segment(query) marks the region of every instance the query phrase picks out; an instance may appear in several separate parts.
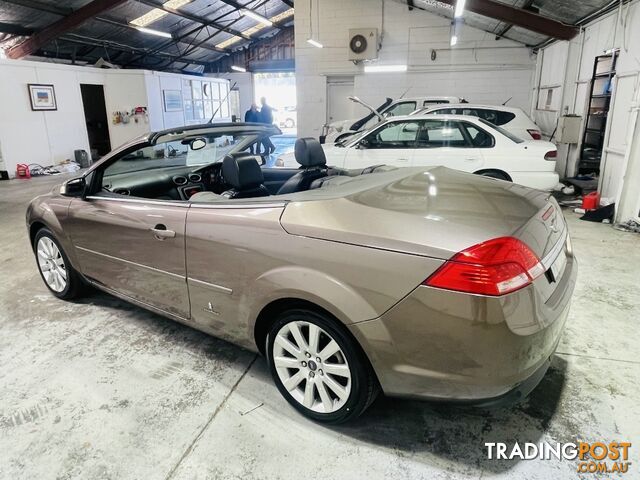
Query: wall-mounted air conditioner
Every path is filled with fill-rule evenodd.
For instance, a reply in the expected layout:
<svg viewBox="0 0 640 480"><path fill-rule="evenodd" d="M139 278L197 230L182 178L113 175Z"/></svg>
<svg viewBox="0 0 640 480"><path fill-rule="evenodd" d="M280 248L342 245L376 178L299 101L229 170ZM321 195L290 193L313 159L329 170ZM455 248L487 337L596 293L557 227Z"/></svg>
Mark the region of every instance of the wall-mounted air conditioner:
<svg viewBox="0 0 640 480"><path fill-rule="evenodd" d="M355 61L376 59L378 56L378 32L377 28L368 28L364 29L349 29L349 42L348 46L349 50L349 60Z"/></svg>

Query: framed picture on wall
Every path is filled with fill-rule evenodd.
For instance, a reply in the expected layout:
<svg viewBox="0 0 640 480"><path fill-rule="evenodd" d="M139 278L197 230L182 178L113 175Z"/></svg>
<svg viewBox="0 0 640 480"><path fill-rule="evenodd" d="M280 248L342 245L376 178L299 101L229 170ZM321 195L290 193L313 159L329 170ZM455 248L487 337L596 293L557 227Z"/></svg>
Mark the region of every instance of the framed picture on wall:
<svg viewBox="0 0 640 480"><path fill-rule="evenodd" d="M164 100L164 108L165 112L177 111L181 111L183 109L182 96L182 92L179 90L163 90Z"/></svg>
<svg viewBox="0 0 640 480"><path fill-rule="evenodd" d="M28 87L32 111L48 111L57 110L57 106L55 94L54 86L50 84L28 84Z"/></svg>

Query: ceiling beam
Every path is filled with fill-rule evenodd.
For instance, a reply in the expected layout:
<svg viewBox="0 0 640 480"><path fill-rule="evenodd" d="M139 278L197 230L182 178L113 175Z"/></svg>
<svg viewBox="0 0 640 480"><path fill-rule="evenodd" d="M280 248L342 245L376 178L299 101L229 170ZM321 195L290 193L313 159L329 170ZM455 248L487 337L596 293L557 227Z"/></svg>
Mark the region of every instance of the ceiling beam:
<svg viewBox="0 0 640 480"><path fill-rule="evenodd" d="M576 36L579 32L579 28L575 26L566 24L523 9L514 7L492 0L466 0L465 6L465 10L473 13L521 27L528 30L562 40L569 40ZM455 0L439 0L443 3L451 5L455 7Z"/></svg>
<svg viewBox="0 0 640 480"><path fill-rule="evenodd" d="M104 17L96 17L92 20L118 27L125 28L140 32L134 25L127 23L121 22L111 19ZM201 48L219 53L225 53L225 50L217 48L213 46L207 45L201 45L200 48ZM192 46L192 43L186 40L176 40L175 43L184 45L188 48Z"/></svg>
<svg viewBox="0 0 640 480"><path fill-rule="evenodd" d="M33 30L23 27L20 25L8 23L0 22L0 33L3 34L19 35L23 36L27 36L33 34Z"/></svg>
<svg viewBox="0 0 640 480"><path fill-rule="evenodd" d="M210 26L217 29L248 40L251 39L239 31L218 23L214 20L208 20L203 17L197 16L169 7L168 7L153 0L138 0L139 2L148 6L162 10L166 12L189 20L195 23L199 23L206 26Z"/></svg>
<svg viewBox="0 0 640 480"><path fill-rule="evenodd" d="M513 27L513 24L506 24L500 31L496 33L495 40L499 40L504 37L507 32ZM532 7L534 0L525 0L524 4L518 7L529 11L533 11L534 13L538 13L537 9Z"/></svg>
<svg viewBox="0 0 640 480"><path fill-rule="evenodd" d="M93 1L75 11L69 15L59 20L30 37L26 40L18 45L13 47L6 52L7 57L13 59L18 59L35 52L48 43L58 37L68 32L91 18L126 2L128 0L93 0Z"/></svg>
<svg viewBox="0 0 640 480"><path fill-rule="evenodd" d="M66 16L70 15L73 11L73 9L66 7L62 7L57 5L45 3L41 1L35 0L3 0L8 3L28 8L40 11L54 14L62 16Z"/></svg>
<svg viewBox="0 0 640 480"><path fill-rule="evenodd" d="M59 38L66 42L82 45L107 48L128 53L143 54L143 56L153 56L174 61L175 61L182 57L165 52L151 52L146 49L144 49L106 40L97 40L92 38L74 34L68 34ZM183 58L180 62L187 64L194 64L207 65L210 63L198 60L194 60L187 58Z"/></svg>

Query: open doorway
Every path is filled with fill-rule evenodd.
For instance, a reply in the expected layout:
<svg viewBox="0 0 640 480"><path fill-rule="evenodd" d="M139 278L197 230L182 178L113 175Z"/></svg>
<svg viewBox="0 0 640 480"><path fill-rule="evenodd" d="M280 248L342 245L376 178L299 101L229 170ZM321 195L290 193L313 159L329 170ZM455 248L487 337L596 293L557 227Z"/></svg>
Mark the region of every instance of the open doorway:
<svg viewBox="0 0 640 480"><path fill-rule="evenodd" d="M270 167L279 166L276 159L282 155L293 151L296 139L297 129L296 84L294 72L266 72L254 74L254 96L257 106L261 108L260 99L264 97L268 105L273 108L273 123L280 127L284 134L271 137L274 150L269 156L266 165Z"/></svg>
<svg viewBox="0 0 640 480"><path fill-rule="evenodd" d="M292 72L270 72L268 73L258 73L254 74L254 90L256 102L260 109L260 100L263 96L269 105L274 109L273 113L274 123L282 129L283 133L295 135L297 124L296 91L295 74Z"/></svg>
<svg viewBox="0 0 640 480"><path fill-rule="evenodd" d="M86 124L92 160L95 161L102 156L108 153L111 149L105 100L103 85L83 84L80 85Z"/></svg>

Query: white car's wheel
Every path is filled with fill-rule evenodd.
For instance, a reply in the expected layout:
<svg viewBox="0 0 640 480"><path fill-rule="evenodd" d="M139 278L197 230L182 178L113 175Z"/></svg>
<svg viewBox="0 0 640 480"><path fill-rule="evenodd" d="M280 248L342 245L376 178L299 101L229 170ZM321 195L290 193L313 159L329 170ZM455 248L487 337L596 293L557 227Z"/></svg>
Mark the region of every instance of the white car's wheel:
<svg viewBox="0 0 640 480"><path fill-rule="evenodd" d="M304 309L294 309L286 312L279 317L272 327L267 339L267 352L273 378L282 394L295 408L314 420L329 423L341 423L358 416L370 405L378 391L378 385L369 363L351 337L332 319L317 312Z"/></svg>

